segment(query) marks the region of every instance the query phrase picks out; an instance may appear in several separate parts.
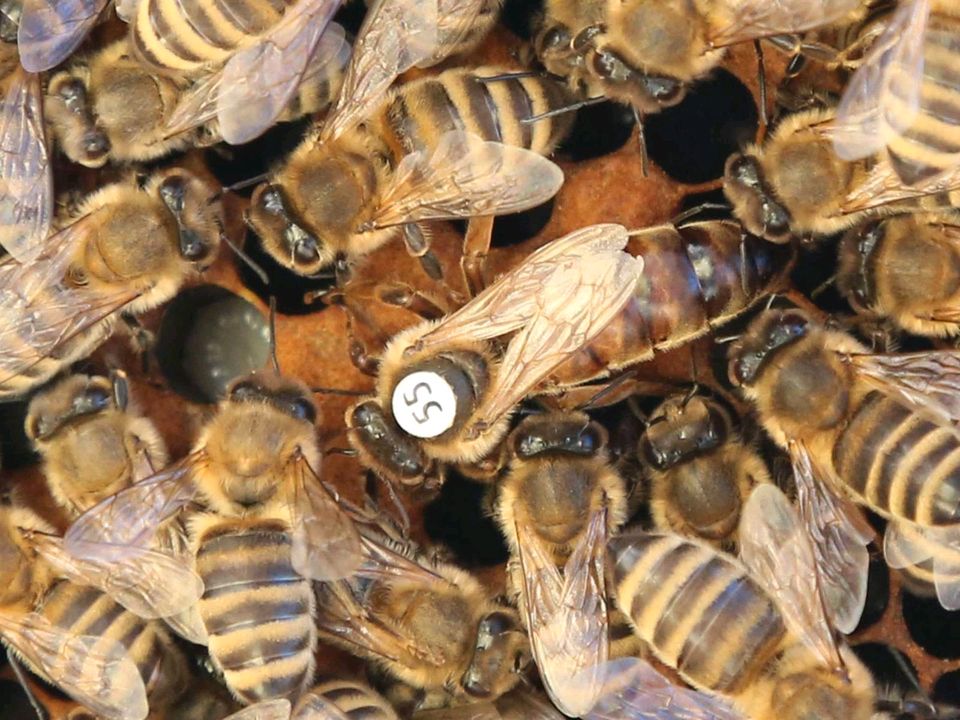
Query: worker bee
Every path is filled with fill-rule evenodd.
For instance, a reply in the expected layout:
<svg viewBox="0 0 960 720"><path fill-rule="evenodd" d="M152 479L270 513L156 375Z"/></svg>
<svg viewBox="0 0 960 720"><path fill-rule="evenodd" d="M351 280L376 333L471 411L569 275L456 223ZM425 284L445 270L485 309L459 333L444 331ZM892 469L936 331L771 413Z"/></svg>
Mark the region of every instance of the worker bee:
<svg viewBox="0 0 960 720"><path fill-rule="evenodd" d="M359 524L364 558L357 573L346 579L316 584L317 604L317 626L322 639L371 662L387 676L388 696L396 695L405 699L412 693L415 710L494 699L516 686L529 662L528 639L514 610L494 602L476 579L464 570L429 556L407 540L380 529L376 523Z"/></svg>
<svg viewBox="0 0 960 720"><path fill-rule="evenodd" d="M741 512L753 488L760 483L772 482L765 463L755 450L736 436L734 422L729 412L718 401L696 395L670 397L652 412L639 442L639 455L650 482L649 504L654 526L660 530L700 538L723 549L735 549Z"/></svg>
<svg viewBox="0 0 960 720"><path fill-rule="evenodd" d="M119 316L133 317L169 299L190 275L212 263L221 237L221 211L218 192L186 170L175 168L153 173L142 186L134 180L109 185L86 197L60 230L45 241L42 254L25 266L8 257L0 262L0 397L13 397L43 383L72 362L89 354L111 334Z"/></svg>
<svg viewBox="0 0 960 720"><path fill-rule="evenodd" d="M554 118L549 114L567 104L568 92L552 79L490 67L448 70L438 76L421 78L389 92L390 85L401 72L415 65L432 65L456 47L449 42L448 26L467 32L467 21L489 4L481 0L414 2L410 0L382 0L370 10L361 28L337 104L321 125L317 125L269 179L254 192L246 220L269 254L281 264L307 276L333 266L342 277L352 259L367 255L401 232L410 253L428 263L428 272L436 278L440 268L429 253L428 238L416 223L426 220L488 216L527 209L548 200L560 187L563 172L545 158L572 125L569 114ZM489 241L489 231L476 233L476 254L482 254Z"/></svg>
<svg viewBox="0 0 960 720"><path fill-rule="evenodd" d="M292 708L290 701L285 699L265 700L231 715L224 720L323 720L334 717L349 720L399 720L396 712L386 699L370 686L358 681L330 678L321 680L301 697Z"/></svg>
<svg viewBox="0 0 960 720"><path fill-rule="evenodd" d="M745 152L732 155L726 162L723 188L736 216L747 230L775 243L787 243L793 238L815 239L848 229L872 216L887 215L920 210L948 211L956 204L960 174L939 176L924 185L908 186L899 178L889 155L881 153L847 161L834 152L833 139L839 128L835 108L816 108L787 116L761 146L749 146Z"/></svg>
<svg viewBox="0 0 960 720"><path fill-rule="evenodd" d="M840 243L836 284L853 308L865 315L888 319L899 328L914 334L937 337L960 335L960 224L953 213L915 213L868 221L846 233Z"/></svg>
<svg viewBox="0 0 960 720"><path fill-rule="evenodd" d="M574 718L585 715L596 701L602 682L601 670L610 656L609 626L604 564L606 543L627 517L627 494L624 481L608 461L606 430L583 413L532 415L521 422L507 441L511 458L506 475L498 485L495 516L512 552L508 570L529 635L534 657L547 692L561 711ZM579 593L576 603L565 600L572 593Z"/></svg>
<svg viewBox="0 0 960 720"><path fill-rule="evenodd" d="M0 508L0 554L3 558L3 594L0 609L0 635L18 659L100 717L116 720L142 720L147 716L148 698L151 706L162 708L176 698L186 681L186 659L172 641L161 622L144 620L121 606L98 588L96 579L69 571L65 578L55 553L48 550L59 542L48 525L24 507Z"/></svg>
<svg viewBox="0 0 960 720"><path fill-rule="evenodd" d="M848 648L838 644L821 600L817 559L800 515L773 484L762 484L754 490L744 510L740 534L742 563L700 540L669 534L633 531L611 540L618 607L629 614L635 629L659 659L700 692L670 686L650 666L622 692L601 698L601 717L639 716L609 714L610 707L672 707L677 711L695 704L687 718L804 718L869 720L873 714L874 690L869 673Z"/></svg>
<svg viewBox="0 0 960 720"><path fill-rule="evenodd" d="M53 497L73 520L108 496L151 475L168 463L164 442L152 422L128 407L129 392L125 375L118 373L111 378L85 375L71 375L31 398L25 423L26 433L43 457L45 475Z"/></svg>
<svg viewBox="0 0 960 720"><path fill-rule="evenodd" d="M756 318L730 352L729 376L755 404L761 422L771 437L791 454L803 513L819 545L831 548L821 559L826 585L840 587L865 581L867 560L859 545L869 532L849 498L888 519L883 552L893 568L917 564L932 558L934 571L942 564L944 572L936 577L937 596L946 609L960 608L960 589L949 561L956 553L958 519L955 498L958 479L955 463L960 441L956 428L955 380L958 359L955 350L899 354L872 354L846 333L824 328L799 310L767 311ZM853 557L860 552L859 561L844 563L840 557ZM843 630L850 623L835 623Z"/></svg>
<svg viewBox="0 0 960 720"><path fill-rule="evenodd" d="M184 516L194 566L204 586L197 605L210 655L233 695L246 704L270 698L298 696L312 680L316 632L313 622L315 603L309 580L338 578L352 573L360 563L359 537L352 524L315 472L321 458L316 436L316 408L307 389L299 383L270 373L257 373L234 381L217 413L201 433L193 451L184 460L108 498L79 518L65 535L66 550L81 557L99 560L142 556L153 545L155 533L196 498L200 506Z"/></svg>
<svg viewBox="0 0 960 720"><path fill-rule="evenodd" d="M438 321L425 321L396 335L384 351L373 398L364 399L346 411L349 440L366 466L394 481L408 485L424 484L436 461L472 463L486 456L506 434L511 409L569 356L598 334L615 316L634 293L644 262L621 251L628 241L625 229L617 225L598 225L582 229L542 247L459 310ZM513 337L499 357L492 340L512 333Z"/></svg>
<svg viewBox="0 0 960 720"><path fill-rule="evenodd" d="M953 41L960 29L960 10L948 0L911 0L902 3L892 15L885 29L850 80L839 105L833 135L834 146L841 159L854 160L882 152L903 185L925 187L938 178L957 174L960 164L960 146L952 136L952 128L960 117L953 107L952 95L958 74L953 60L956 50ZM955 188L958 182L954 177L949 184Z"/></svg>

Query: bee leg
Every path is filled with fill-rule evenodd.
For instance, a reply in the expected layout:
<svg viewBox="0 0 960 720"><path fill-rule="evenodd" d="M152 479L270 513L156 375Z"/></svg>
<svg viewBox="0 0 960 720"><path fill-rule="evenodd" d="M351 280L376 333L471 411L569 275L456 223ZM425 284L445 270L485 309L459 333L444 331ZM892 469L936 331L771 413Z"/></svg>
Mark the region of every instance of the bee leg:
<svg viewBox="0 0 960 720"><path fill-rule="evenodd" d="M385 303L406 309L425 319L437 319L449 313L452 309L440 303L433 298L404 283L395 282L382 284L377 287L376 294L378 299Z"/></svg>
<svg viewBox="0 0 960 720"><path fill-rule="evenodd" d="M39 720L49 720L49 714L36 697L32 690L25 674L21 666L9 648L7 648L7 660L13 671L31 706L34 710Z"/></svg>
<svg viewBox="0 0 960 720"><path fill-rule="evenodd" d="M359 336L356 331L356 321L360 322L373 333L381 347L386 345L388 338L381 328L367 314L354 304L350 302L345 292L327 292L323 297L323 303L340 306L344 310L346 319L346 334L350 344L349 349L349 356L354 366L363 373L375 377L379 370L379 356L371 353L366 344Z"/></svg>
<svg viewBox="0 0 960 720"><path fill-rule="evenodd" d="M427 276L436 281L443 281L443 270L435 254L431 251L429 234L419 223L408 223L403 226L402 237L407 250L410 255L419 259L422 268Z"/></svg>
<svg viewBox="0 0 960 720"><path fill-rule="evenodd" d="M131 334L132 347L134 351L140 355L142 366L142 371L145 375L150 373L150 351L152 350L155 340L154 334L143 327L138 318L129 313L121 313L121 317Z"/></svg>
<svg viewBox="0 0 960 720"><path fill-rule="evenodd" d="M759 39L755 39L754 45L758 68L757 72L759 109L760 122L765 131L769 121L767 113L767 94L765 65L762 45Z"/></svg>
<svg viewBox="0 0 960 720"><path fill-rule="evenodd" d="M487 254L490 248L494 219L493 215L470 218L464 238L461 265L465 286L470 297L474 297L486 287L484 272Z"/></svg>
<svg viewBox="0 0 960 720"><path fill-rule="evenodd" d="M644 117L634 105L632 108L638 132L638 141L640 149L641 161L641 172L644 177L648 177L648 158L647 147L645 138L644 123Z"/></svg>

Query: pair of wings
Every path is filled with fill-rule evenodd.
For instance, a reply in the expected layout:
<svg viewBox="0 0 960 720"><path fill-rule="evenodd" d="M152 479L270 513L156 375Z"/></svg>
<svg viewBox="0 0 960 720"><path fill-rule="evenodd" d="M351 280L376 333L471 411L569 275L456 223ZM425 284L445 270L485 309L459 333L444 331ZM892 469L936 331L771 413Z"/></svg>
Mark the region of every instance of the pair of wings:
<svg viewBox="0 0 960 720"><path fill-rule="evenodd" d="M175 109L167 129L171 134L200 125L216 115L223 138L232 145L250 141L271 126L287 105L308 72L317 72L329 62L342 61L346 41L343 29L329 23L341 0L301 0L287 9L279 23L257 43L234 53L222 67L196 84ZM379 0L369 10L356 41L337 104L324 127L324 139L331 139L363 119L382 101L395 78L413 66L425 67L440 61L471 28L484 6L484 0ZM440 37L454 40L441 44Z"/></svg>
<svg viewBox="0 0 960 720"><path fill-rule="evenodd" d="M717 19L709 29L707 39L713 47L722 47L772 36L798 33L835 23L843 19L860 6L862 0L725 0L713 11Z"/></svg>
<svg viewBox="0 0 960 720"><path fill-rule="evenodd" d="M9 256L0 260L0 386L49 356L56 356L58 349L82 332L89 330L139 297L139 292L130 289L96 290L71 284L65 277L78 248L98 227L97 214L100 210L83 217L49 237L42 245L40 253L24 264Z"/></svg>
<svg viewBox="0 0 960 720"><path fill-rule="evenodd" d="M599 334L622 309L633 294L643 269L643 259L624 252L628 239L626 228L613 224L600 224L578 230L540 248L457 311L447 316L418 340L413 349L418 351L442 346L462 339L487 340L513 333L494 381L473 418L472 433L493 424L540 383L553 369Z"/></svg>
<svg viewBox="0 0 960 720"><path fill-rule="evenodd" d="M84 563L84 567L104 565L119 576L111 586L124 585L136 603L144 604L169 622L173 613L190 610L190 597L202 595L202 582L183 566L185 561L156 550L159 531L198 496L200 490L193 481L193 472L209 460L201 449L168 468L105 499L78 518L64 536L63 545L67 555ZM341 578L352 574L362 561L360 538L351 520L337 503L336 497L317 476L301 453L289 459L287 483L292 534L291 563L303 577L321 580ZM128 606L129 596L117 600L136 613L141 605ZM178 582L184 584L172 598L170 586ZM189 613L180 622L189 625ZM162 604L162 613L157 612L156 604Z"/></svg>

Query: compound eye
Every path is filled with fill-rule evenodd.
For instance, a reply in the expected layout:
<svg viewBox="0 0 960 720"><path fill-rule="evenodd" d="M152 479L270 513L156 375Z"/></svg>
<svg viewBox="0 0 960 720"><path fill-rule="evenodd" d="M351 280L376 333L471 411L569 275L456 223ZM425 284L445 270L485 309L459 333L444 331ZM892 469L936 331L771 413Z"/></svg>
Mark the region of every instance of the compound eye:
<svg viewBox="0 0 960 720"><path fill-rule="evenodd" d="M246 380L238 383L231 388L229 392L229 398L234 401L243 402L263 399L263 390L261 386L252 380Z"/></svg>
<svg viewBox="0 0 960 720"><path fill-rule="evenodd" d="M542 50L554 50L562 48L569 47L571 41L571 37L568 29L562 26L554 26L544 34L542 41Z"/></svg>
<svg viewBox="0 0 960 720"><path fill-rule="evenodd" d="M88 389L84 392L82 400L79 401L84 410L88 412L105 409L109 406L113 397L111 393L100 387L94 387Z"/></svg>
<svg viewBox="0 0 960 720"><path fill-rule="evenodd" d="M290 401L290 411L293 417L312 423L316 421L317 415L315 405L305 398L298 398Z"/></svg>
<svg viewBox="0 0 960 720"><path fill-rule="evenodd" d="M780 325L790 337L798 337L805 334L810 321L803 313L796 311L788 311L783 314Z"/></svg>
<svg viewBox="0 0 960 720"><path fill-rule="evenodd" d="M663 103L668 103L679 98L683 87L683 85L676 79L664 76L643 76L642 83L647 93L658 102Z"/></svg>
<svg viewBox="0 0 960 720"><path fill-rule="evenodd" d="M312 264L320 261L320 252L316 240L309 237L296 242L294 246L294 258L297 263L302 264Z"/></svg>
<svg viewBox="0 0 960 720"><path fill-rule="evenodd" d="M83 149L85 154L90 158L97 158L106 154L110 149L110 142L104 133L98 130L93 130L84 134L83 139Z"/></svg>
<svg viewBox="0 0 960 720"><path fill-rule="evenodd" d="M173 175L168 177L160 184L159 191L160 197L171 212L178 214L183 211L186 186L185 179L179 175Z"/></svg>
<svg viewBox="0 0 960 720"><path fill-rule="evenodd" d="M789 216L783 207L775 203L764 202L762 208L762 215L764 230L766 232L778 235L786 235L789 231Z"/></svg>
<svg viewBox="0 0 960 720"><path fill-rule="evenodd" d="M271 185L264 190L259 199L260 204L263 209L270 214L283 217L286 213L281 191L275 186Z"/></svg>
<svg viewBox="0 0 960 720"><path fill-rule="evenodd" d="M738 155L732 161L729 170L729 174L739 183L747 187L754 188L758 188L760 184L758 168L755 160L752 156Z"/></svg>

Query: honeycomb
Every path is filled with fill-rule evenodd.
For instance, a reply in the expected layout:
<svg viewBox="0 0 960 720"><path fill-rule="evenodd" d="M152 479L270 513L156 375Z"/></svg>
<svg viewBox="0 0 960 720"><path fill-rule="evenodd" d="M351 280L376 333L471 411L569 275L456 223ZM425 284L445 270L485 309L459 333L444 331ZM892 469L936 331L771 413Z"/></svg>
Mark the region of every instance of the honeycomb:
<svg viewBox="0 0 960 720"><path fill-rule="evenodd" d="M210 402L222 380L266 363L268 297L277 299L275 338L280 369L318 389L369 392L374 382L350 363L351 338L355 336L374 354L389 336L419 319L412 312L375 300L371 288L387 274L426 291L438 289L395 241L370 256L356 272L356 291L349 295L354 320L336 303L304 302L304 293L328 287L328 283L296 277L271 262L246 235L242 214L250 193L229 193L225 198L228 237L267 270L268 285L225 248L215 265L170 304L142 319L156 337L155 351L145 365L126 337L115 337L84 365L95 368L122 367L129 373L132 396L160 428L172 457L183 456L214 407ZM492 277L544 243L588 224L613 221L634 229L666 221L701 202L721 200L718 181L728 154L761 135L757 58L751 45L734 46L723 66L675 108L645 120L645 134L651 162L644 176L636 127L629 110L608 103L580 110L573 134L555 156L567 179L554 201L531 211L497 220L487 274ZM909 670L915 673L922 689L937 702L960 704L960 614L945 612L935 600L909 593L898 573L885 567L879 547L875 549L865 618L850 640L884 687L910 688ZM455 477L434 497L403 495L415 540L445 544L457 560L498 591L503 587L504 544L484 508L484 487ZM193 151L172 161L229 184L263 172L296 142L301 126L278 128L246 147ZM22 432L24 403L0 404L0 439L4 461L3 488L19 487L44 516L63 527ZM345 454L344 413L353 398L330 391L316 395L322 415L321 442L327 453L322 474L348 498L357 499L368 485L382 494L383 486L371 483L355 459ZM660 355L637 370L640 379L684 385L693 381L729 397L720 346L708 338ZM474 55L458 62L465 64L495 63L518 68L539 2L508 0L502 22ZM798 303L832 273L832 245L802 254L784 295ZM452 290L464 291L459 272L460 226L436 224L431 241ZM85 193L116 178L122 170L82 171L60 160L58 186ZM0 718L13 720L34 715L13 684L11 667L4 666L0 682ZM73 707L63 695L33 679L34 689L54 720L69 717ZM765 60L769 114L785 70L785 57L768 50ZM318 655L318 671L360 666L342 653L322 647ZM113 21L97 29L89 43L95 45L121 35L124 26ZM355 32L363 12L363 3L351 3L338 19ZM817 296L817 304L828 312L841 307L830 292ZM731 335L743 324L734 322Z"/></svg>

